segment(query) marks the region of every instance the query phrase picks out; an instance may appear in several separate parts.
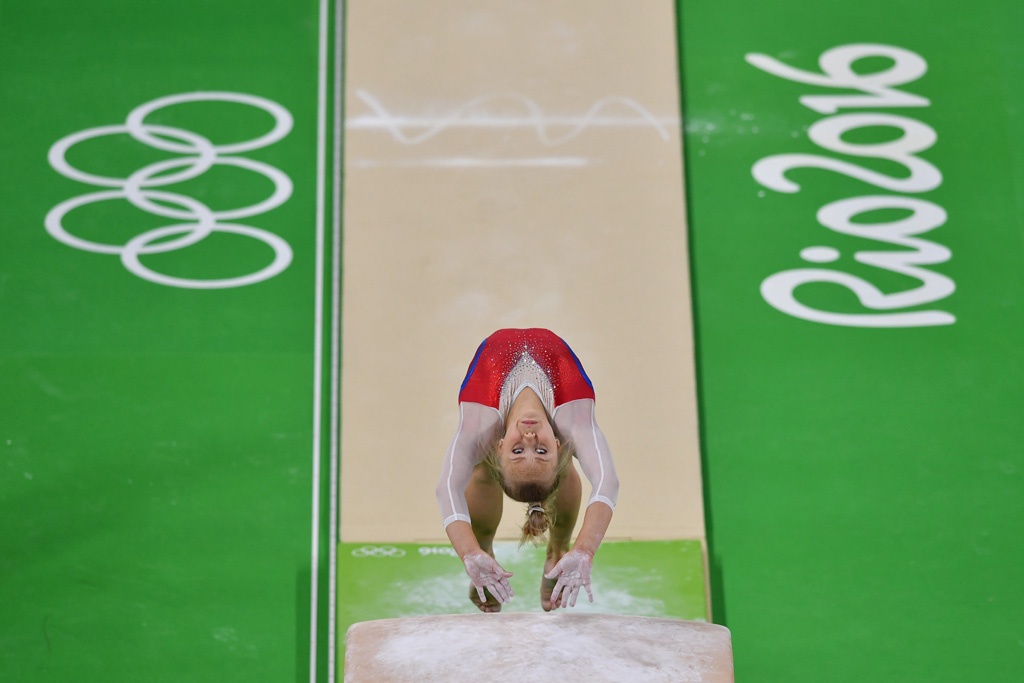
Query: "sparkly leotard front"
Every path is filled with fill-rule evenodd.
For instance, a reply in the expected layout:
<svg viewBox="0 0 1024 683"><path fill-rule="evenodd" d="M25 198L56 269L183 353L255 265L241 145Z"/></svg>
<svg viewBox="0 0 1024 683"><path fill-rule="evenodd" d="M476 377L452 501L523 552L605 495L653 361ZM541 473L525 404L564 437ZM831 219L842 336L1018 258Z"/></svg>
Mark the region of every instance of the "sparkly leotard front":
<svg viewBox="0 0 1024 683"><path fill-rule="evenodd" d="M503 421L507 418L508 407L522 389L529 386L539 395L550 417L558 406L570 401L595 397L593 385L576 356L566 342L549 330L535 328L531 329L502 329L489 336L478 348L460 390L459 401L479 403L499 410Z"/></svg>

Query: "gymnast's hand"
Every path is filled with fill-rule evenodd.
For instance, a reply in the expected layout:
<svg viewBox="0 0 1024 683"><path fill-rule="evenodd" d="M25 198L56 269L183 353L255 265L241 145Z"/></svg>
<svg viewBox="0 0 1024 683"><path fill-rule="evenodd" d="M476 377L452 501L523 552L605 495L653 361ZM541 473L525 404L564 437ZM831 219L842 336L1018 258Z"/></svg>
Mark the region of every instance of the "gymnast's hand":
<svg viewBox="0 0 1024 683"><path fill-rule="evenodd" d="M508 603L515 594L508 580L513 574L504 570L492 556L480 551L466 554L463 559L466 571L477 591L481 603L487 602L483 589L487 590L503 604Z"/></svg>
<svg viewBox="0 0 1024 683"><path fill-rule="evenodd" d="M590 602L594 602L590 586L593 563L593 553L574 549L564 555L544 578L551 579L558 578L551 595L551 606L571 607L575 605L580 586L586 589Z"/></svg>

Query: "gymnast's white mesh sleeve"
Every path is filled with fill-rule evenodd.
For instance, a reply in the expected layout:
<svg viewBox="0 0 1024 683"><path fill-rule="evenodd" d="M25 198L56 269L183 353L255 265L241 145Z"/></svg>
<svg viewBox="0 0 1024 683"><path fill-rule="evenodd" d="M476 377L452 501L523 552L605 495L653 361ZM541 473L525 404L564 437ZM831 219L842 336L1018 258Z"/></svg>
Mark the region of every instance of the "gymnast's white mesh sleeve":
<svg viewBox="0 0 1024 683"><path fill-rule="evenodd" d="M587 505L602 501L614 510L619 488L619 481L614 468L609 447L606 439L596 422L595 415L595 402L591 399L580 399L557 406L554 418L555 423L561 433L572 439L576 455L584 474L591 483L592 493Z"/></svg>
<svg viewBox="0 0 1024 683"><path fill-rule="evenodd" d="M460 420L458 429L448 447L442 467L436 490L437 499L445 527L457 520L471 522L465 496L465 492L474 468L486 455L486 447L488 440L495 437L502 421L497 411L490 407L475 403L460 403Z"/></svg>

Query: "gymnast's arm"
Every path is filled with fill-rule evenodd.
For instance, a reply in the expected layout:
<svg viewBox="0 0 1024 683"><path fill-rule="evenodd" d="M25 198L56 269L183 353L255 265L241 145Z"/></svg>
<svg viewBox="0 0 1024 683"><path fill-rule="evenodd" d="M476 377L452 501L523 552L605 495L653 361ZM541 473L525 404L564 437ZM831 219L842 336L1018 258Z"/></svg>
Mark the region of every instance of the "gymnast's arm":
<svg viewBox="0 0 1024 683"><path fill-rule="evenodd" d="M481 602L485 601L485 589L503 603L507 603L514 593L507 579L513 574L505 571L490 555L483 552L473 532L465 495L474 468L485 456L483 447L489 436L495 435L502 422L496 411L480 404L465 402L460 404L460 422L459 427L448 448L436 491L447 534L475 588Z"/></svg>
<svg viewBox="0 0 1024 683"><path fill-rule="evenodd" d="M619 489L619 481L615 471L608 442L596 422L594 399L580 399L558 406L555 417L556 425L562 433L570 436L581 468L592 486L592 492L586 508L583 524L572 548L593 555L599 547L611 520Z"/></svg>
<svg viewBox="0 0 1024 683"><path fill-rule="evenodd" d="M472 529L465 493L475 467L485 456L482 445L490 437L495 435L501 421L497 412L492 408L472 402L462 402L460 406L460 421L458 429L447 449L436 489L437 500L447 535L460 558L465 559L466 554L481 551Z"/></svg>

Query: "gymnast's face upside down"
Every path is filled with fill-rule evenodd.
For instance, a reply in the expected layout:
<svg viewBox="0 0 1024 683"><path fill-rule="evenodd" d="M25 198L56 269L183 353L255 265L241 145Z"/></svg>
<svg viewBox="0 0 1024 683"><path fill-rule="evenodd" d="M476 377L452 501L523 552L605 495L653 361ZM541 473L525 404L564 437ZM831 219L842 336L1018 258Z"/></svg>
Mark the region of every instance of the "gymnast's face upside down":
<svg viewBox="0 0 1024 683"><path fill-rule="evenodd" d="M558 451L560 444L546 415L543 410L531 407L510 415L503 438L498 443L497 447L503 478L507 483L533 484L548 489L554 484L559 470Z"/></svg>

